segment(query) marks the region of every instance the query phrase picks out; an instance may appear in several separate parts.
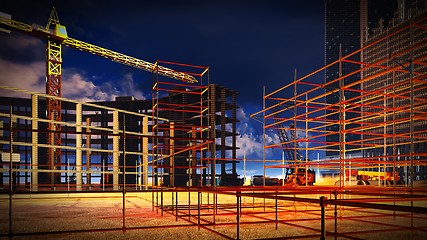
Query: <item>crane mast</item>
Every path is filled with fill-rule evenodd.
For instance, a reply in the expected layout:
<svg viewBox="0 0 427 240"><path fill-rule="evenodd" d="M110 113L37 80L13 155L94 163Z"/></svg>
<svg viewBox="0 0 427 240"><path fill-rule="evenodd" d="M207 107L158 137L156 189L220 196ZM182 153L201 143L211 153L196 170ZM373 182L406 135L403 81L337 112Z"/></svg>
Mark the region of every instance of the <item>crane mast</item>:
<svg viewBox="0 0 427 240"><path fill-rule="evenodd" d="M48 125L48 129L47 142L50 147L48 150L47 159L48 165L51 170L59 170L58 166L61 162L61 148L55 148L55 146L62 146L61 129L61 124L59 124L62 118L61 110L62 106L61 101L57 98L47 98L47 112L47 119L51 120ZM46 52L46 94L57 97L62 97L62 51L61 40L57 38L49 38L47 39ZM50 28L52 25L54 27L53 31L60 31L66 36L65 28L61 25L55 8L53 8L46 26L45 31L52 32ZM49 174L50 182L54 189L54 183L60 181L60 174L54 171ZM60 30L64 28L64 31Z"/></svg>
<svg viewBox="0 0 427 240"><path fill-rule="evenodd" d="M30 25L12 19L10 15L6 14L0 12L0 30L8 32L11 30L25 33L29 35L47 40L46 47L46 94L55 97L47 98L47 119L50 120L48 127L47 142L50 146L47 156L47 162L51 171L49 174L49 180L52 187L54 183L60 181L60 175L55 173L59 166L61 161L61 149L54 146L61 146L61 102L57 97L62 97L62 45L82 51L98 55L119 63L181 81L189 83L194 83L198 82L194 77L186 73L177 71L133 57L72 38L68 37L66 27L60 24L56 9L53 7L47 24L45 27L35 24Z"/></svg>

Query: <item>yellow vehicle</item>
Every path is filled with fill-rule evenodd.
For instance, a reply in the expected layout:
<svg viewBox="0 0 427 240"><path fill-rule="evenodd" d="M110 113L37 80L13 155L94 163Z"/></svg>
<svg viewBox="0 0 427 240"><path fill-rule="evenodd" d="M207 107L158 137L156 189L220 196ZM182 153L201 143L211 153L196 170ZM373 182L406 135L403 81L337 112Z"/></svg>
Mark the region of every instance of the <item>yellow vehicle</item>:
<svg viewBox="0 0 427 240"><path fill-rule="evenodd" d="M346 170L346 180L352 179L356 179L358 181L357 185L370 185L370 181L381 181L382 184L393 184L394 181L400 185L401 181L400 177L397 172L395 172L393 177L393 172L380 172L376 171L356 170L351 170L351 173L347 168Z"/></svg>

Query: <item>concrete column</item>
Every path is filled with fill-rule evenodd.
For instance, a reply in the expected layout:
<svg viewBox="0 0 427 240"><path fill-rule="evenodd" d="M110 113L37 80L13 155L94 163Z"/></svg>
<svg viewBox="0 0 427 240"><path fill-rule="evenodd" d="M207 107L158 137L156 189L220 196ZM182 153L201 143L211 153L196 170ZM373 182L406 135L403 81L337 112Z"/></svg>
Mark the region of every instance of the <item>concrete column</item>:
<svg viewBox="0 0 427 240"><path fill-rule="evenodd" d="M119 158L120 154L119 143L119 115L118 111L113 111L113 134L115 134L113 137L113 190L119 190Z"/></svg>
<svg viewBox="0 0 427 240"><path fill-rule="evenodd" d="M142 140L142 149L143 157L142 155L143 165L143 181L142 183L144 187L144 191L148 189L148 139L147 137L143 137ZM142 134L144 135L148 135L148 117L143 117L142 130Z"/></svg>
<svg viewBox="0 0 427 240"><path fill-rule="evenodd" d="M76 191L82 191L82 133L81 135L82 129L82 107L81 103L77 103L76 106Z"/></svg>
<svg viewBox="0 0 427 240"><path fill-rule="evenodd" d="M32 95L32 136L31 140L32 142L31 165L32 163L31 171L32 169L31 176L31 191L38 191L38 138L38 96L34 95Z"/></svg>

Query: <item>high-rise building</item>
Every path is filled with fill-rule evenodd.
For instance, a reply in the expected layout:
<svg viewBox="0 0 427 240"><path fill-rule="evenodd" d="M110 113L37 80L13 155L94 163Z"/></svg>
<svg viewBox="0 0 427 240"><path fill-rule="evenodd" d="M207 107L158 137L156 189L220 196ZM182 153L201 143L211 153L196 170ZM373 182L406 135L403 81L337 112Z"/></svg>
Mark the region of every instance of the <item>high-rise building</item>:
<svg viewBox="0 0 427 240"><path fill-rule="evenodd" d="M328 120L335 123L325 127L328 132L326 140L330 145L327 155L336 155L340 147L340 135L345 137L345 147L344 151L354 149L363 149L362 155L365 160L395 161L406 160L406 165L393 167L399 174L401 179L408 183L411 170L415 179L427 179L427 170L423 165L423 157L427 147L425 143L427 128L427 123L425 119L427 92L425 86L427 47L425 43L427 39L427 0L407 0L385 1L351 0L343 1L327 0L325 6L325 65L331 64L325 72L325 91L331 91L344 85L344 97L338 92L329 95L326 99L326 103L332 106L327 114ZM345 111L345 130L354 129L354 131L346 131L344 135L338 134L341 125L338 120L341 116L337 113L340 100L345 102L343 106L356 111ZM342 61L336 61L359 49L361 50ZM411 167L406 166L410 159ZM358 107L352 109L352 104ZM385 167L380 171L386 171Z"/></svg>
<svg viewBox="0 0 427 240"><path fill-rule="evenodd" d="M363 40L363 45L368 47L361 54L366 67L362 72L363 83L361 87L362 93L362 103L370 102L368 107L362 107L362 113L365 124L371 126L362 139L363 144L373 146L363 152L364 158L379 156L389 156L389 160L409 160L413 163L415 179L427 179L427 170L423 163L423 156L427 150L427 146L424 140L427 136L427 122L424 116L427 109L427 92L425 84L427 69L426 63L427 55L427 33L426 29L427 21L427 0L420 0L399 6L398 14L385 25L380 21L369 36ZM397 171L404 180L409 183L410 169L406 167L398 167ZM376 92L380 94L371 94Z"/></svg>
<svg viewBox="0 0 427 240"><path fill-rule="evenodd" d="M398 8L398 0L394 1L380 0L373 1L363 0L325 0L325 65L330 64L342 57L346 56L359 49L364 45L362 39L366 39L372 31L378 24L387 25L394 15ZM346 62L341 64L334 64L326 69L325 74L325 81L327 84L325 91L329 91L339 88L340 82L340 77L344 75L341 85L347 85L360 79L360 73L353 74L349 76L345 76L360 69L360 65ZM326 151L326 155L336 155L339 147L339 124L331 124L325 128L329 133L326 137L326 141L331 143L330 151ZM331 94L326 97L326 103L331 104L337 104L340 100L339 92L335 94ZM357 98L360 93L355 91L345 91L342 101ZM327 114L330 121L338 121L339 115L332 113L338 111L337 107L331 107ZM358 141L361 135L350 134L346 134L346 142ZM359 62L363 61L361 54L355 54L348 59L355 62ZM353 119L357 117L359 111L346 113L346 118ZM345 128L350 129L357 126L349 124ZM346 149L351 149L353 146L349 144Z"/></svg>

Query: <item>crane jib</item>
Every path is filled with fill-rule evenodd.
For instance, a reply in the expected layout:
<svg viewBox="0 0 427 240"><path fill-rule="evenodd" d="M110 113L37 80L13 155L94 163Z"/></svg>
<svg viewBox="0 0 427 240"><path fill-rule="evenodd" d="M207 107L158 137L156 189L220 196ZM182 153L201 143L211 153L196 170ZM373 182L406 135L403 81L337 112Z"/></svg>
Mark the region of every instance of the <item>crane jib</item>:
<svg viewBox="0 0 427 240"><path fill-rule="evenodd" d="M0 12L0 31L9 32L10 30L23 32L36 37L46 39L54 39L63 45L83 51L95 54L112 60L113 61L154 73L171 78L189 83L196 83L198 82L192 75L177 71L155 64L107 49L101 47L68 37L68 35L65 26L59 24L55 24L54 29L48 29L36 24L30 25L11 19L11 15Z"/></svg>

